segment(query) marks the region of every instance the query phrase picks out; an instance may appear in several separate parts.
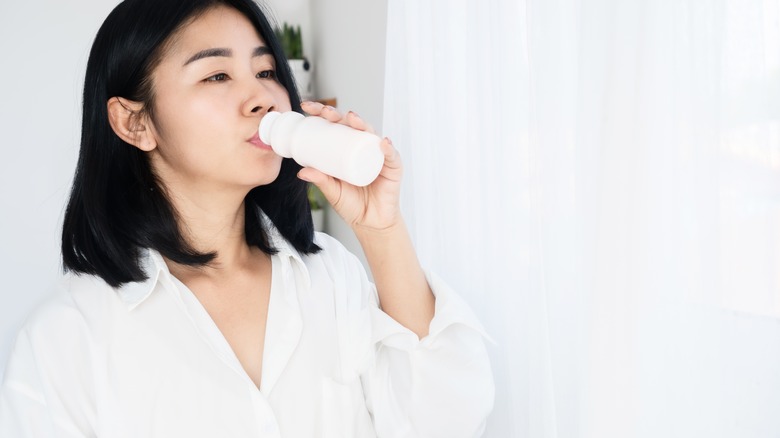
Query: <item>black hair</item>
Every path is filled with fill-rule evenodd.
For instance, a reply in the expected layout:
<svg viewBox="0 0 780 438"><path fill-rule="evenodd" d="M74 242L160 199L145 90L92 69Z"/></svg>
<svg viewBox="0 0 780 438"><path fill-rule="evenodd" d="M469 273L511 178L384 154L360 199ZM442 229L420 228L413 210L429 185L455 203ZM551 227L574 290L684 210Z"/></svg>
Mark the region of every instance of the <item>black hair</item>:
<svg viewBox="0 0 780 438"><path fill-rule="evenodd" d="M175 33L185 25L214 7L222 5L234 8L250 21L271 50L276 62L278 80L287 91L293 110L301 112L300 100L291 71L271 25L259 5L252 0L125 0L110 13L97 33L90 52L84 84L82 130L79 158L63 224L62 255L65 270L99 276L110 285L116 287L128 282L142 281L148 277L140 265L141 250L148 248L156 250L171 261L192 266L205 266L216 257L216 253L199 253L187 243L177 223L177 214L152 168L147 154L119 138L109 124L107 105L108 99L117 96L144 103L145 111L151 111L153 96L151 75ZM298 251L304 254L315 253L321 249L313 242L314 232L307 194L308 184L296 177L300 166L290 159L283 159L278 179L269 184L252 189L245 198L245 240L268 254L276 253L262 219L264 212L282 236Z"/></svg>

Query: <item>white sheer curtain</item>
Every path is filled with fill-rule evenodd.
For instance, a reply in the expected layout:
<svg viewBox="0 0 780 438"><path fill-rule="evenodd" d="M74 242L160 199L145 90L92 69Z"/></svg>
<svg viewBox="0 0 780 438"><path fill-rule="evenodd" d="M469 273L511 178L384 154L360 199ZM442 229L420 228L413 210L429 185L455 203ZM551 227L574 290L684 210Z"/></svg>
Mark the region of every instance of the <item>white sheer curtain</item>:
<svg viewBox="0 0 780 438"><path fill-rule="evenodd" d="M468 299L498 343L491 350L498 392L485 437L780 437L780 0L389 0L384 130L403 154L407 172L403 207L423 263L441 273Z"/></svg>

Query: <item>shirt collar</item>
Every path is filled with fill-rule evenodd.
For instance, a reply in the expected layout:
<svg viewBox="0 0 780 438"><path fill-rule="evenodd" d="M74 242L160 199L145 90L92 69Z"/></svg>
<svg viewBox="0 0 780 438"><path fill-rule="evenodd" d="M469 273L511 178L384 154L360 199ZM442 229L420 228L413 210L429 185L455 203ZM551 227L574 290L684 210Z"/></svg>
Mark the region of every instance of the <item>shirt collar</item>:
<svg viewBox="0 0 780 438"><path fill-rule="evenodd" d="M261 212L261 219L268 236L271 246L277 249L277 254L282 257L291 259L297 263L299 267L306 271L303 259L299 252L283 237L270 219L265 214Z"/></svg>
<svg viewBox="0 0 780 438"><path fill-rule="evenodd" d="M160 278L163 273L169 274L168 268L158 251L150 249L142 249L139 259L139 262L143 271L147 276L146 280L126 283L116 290L118 294L129 310L133 310L151 294Z"/></svg>
<svg viewBox="0 0 780 438"><path fill-rule="evenodd" d="M171 275L165 262L158 251L146 248L142 250L139 259L142 268L147 276L146 280L127 283L116 290L118 294L130 311L134 309L149 297L162 277ZM277 249L277 254L283 261L292 260L303 275L306 286L310 287L311 282L307 267L298 251L284 238L266 215L261 212L261 217L265 227L271 246Z"/></svg>

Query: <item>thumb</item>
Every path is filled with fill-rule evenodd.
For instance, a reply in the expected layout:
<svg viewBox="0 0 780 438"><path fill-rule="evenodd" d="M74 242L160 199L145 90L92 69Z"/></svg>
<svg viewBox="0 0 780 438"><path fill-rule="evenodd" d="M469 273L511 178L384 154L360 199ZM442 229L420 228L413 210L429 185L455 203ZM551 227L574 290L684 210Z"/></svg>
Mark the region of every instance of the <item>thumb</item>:
<svg viewBox="0 0 780 438"><path fill-rule="evenodd" d="M341 182L335 178L327 175L313 168L305 167L298 172L298 178L311 183L317 187L329 203L335 205L339 200L341 193Z"/></svg>

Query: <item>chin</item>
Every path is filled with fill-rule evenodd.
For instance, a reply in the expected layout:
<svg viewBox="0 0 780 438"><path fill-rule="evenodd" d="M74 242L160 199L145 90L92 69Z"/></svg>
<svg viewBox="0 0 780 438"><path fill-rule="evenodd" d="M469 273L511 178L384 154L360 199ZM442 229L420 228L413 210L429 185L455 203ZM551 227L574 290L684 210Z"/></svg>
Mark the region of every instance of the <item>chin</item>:
<svg viewBox="0 0 780 438"><path fill-rule="evenodd" d="M250 186L250 189L256 187L262 186L270 184L276 180L281 172L275 172L277 173L264 175L262 178L254 178L248 182L247 186Z"/></svg>
<svg viewBox="0 0 780 438"><path fill-rule="evenodd" d="M267 185L275 181L279 176L281 172L281 159L279 159L273 163L266 162L249 172L248 177L248 184L253 188L259 186Z"/></svg>

